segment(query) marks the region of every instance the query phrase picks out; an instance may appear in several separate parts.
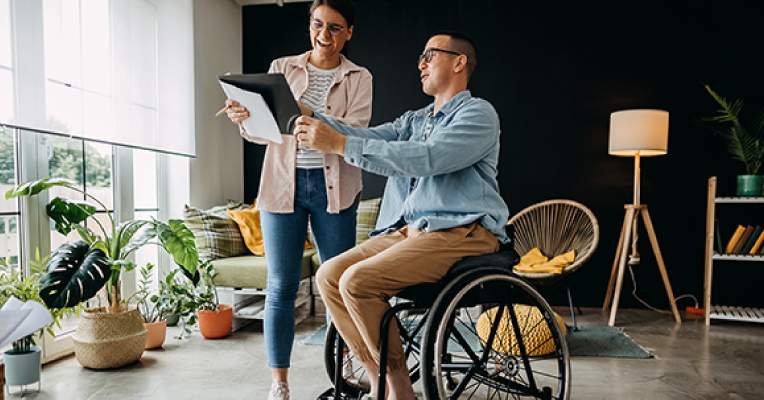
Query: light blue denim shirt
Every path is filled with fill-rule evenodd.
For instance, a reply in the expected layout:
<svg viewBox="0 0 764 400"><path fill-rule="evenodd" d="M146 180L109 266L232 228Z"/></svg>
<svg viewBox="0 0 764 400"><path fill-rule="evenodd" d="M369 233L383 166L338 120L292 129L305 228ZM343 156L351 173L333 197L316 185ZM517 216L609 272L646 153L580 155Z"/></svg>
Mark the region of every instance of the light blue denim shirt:
<svg viewBox="0 0 764 400"><path fill-rule="evenodd" d="M503 244L509 241L504 229L510 215L507 206L500 195L497 179L500 128L498 115L490 103L474 96L467 90L459 93L450 100L433 116L434 103L420 110L407 112L393 122L366 129L345 126L318 113L314 116L346 136L345 160L350 164L380 175L388 177L378 220L373 236L400 228L401 218L409 226L427 231L436 231L465 225L477 220L497 236Z"/></svg>

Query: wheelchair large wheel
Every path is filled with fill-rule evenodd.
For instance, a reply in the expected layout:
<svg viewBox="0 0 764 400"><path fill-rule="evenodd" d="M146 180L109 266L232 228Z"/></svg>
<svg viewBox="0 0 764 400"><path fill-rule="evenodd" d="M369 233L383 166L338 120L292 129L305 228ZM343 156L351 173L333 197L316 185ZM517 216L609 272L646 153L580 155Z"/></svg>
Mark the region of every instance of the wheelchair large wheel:
<svg viewBox="0 0 764 400"><path fill-rule="evenodd" d="M569 395L570 377L570 366L567 346L560 323L546 301L531 286L504 269L489 268L467 272L453 280L440 294L427 321L423 343L423 389L426 399L514 399L527 398L550 399L567 399Z"/></svg>
<svg viewBox="0 0 764 400"><path fill-rule="evenodd" d="M420 349L421 335L425 322L424 316L407 313L405 317L400 313L398 315L405 318L401 320L396 319L406 355L409 368L409 373L412 384L420 378L421 353ZM370 379L359 361L355 359L352 351L348 348L343 358L343 373L342 392L352 397L358 397L362 393L368 393L370 389ZM325 368L330 380L335 384L335 373L337 342L339 334L333 323L328 327L324 349Z"/></svg>

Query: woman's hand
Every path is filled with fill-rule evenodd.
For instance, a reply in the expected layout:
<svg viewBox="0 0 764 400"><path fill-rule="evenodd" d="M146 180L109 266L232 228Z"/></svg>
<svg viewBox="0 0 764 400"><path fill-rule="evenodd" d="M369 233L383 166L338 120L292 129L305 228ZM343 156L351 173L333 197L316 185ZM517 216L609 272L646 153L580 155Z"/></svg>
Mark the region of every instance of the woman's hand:
<svg viewBox="0 0 764 400"><path fill-rule="evenodd" d="M236 101L230 99L226 99L225 103L228 108L226 111L227 115L231 121L237 124L241 124L241 122L250 117L249 112L246 107L242 106Z"/></svg>

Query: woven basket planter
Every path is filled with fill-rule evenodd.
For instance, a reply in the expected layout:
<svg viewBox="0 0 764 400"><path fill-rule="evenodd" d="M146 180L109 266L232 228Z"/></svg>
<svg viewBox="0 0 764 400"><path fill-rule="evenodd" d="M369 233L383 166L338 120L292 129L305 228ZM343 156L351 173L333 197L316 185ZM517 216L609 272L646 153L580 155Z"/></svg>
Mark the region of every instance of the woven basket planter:
<svg viewBox="0 0 764 400"><path fill-rule="evenodd" d="M88 368L99 369L118 368L135 362L142 356L146 342L147 331L143 326L139 310L134 308L118 313L108 313L101 307L84 312L73 338L75 357L80 364Z"/></svg>

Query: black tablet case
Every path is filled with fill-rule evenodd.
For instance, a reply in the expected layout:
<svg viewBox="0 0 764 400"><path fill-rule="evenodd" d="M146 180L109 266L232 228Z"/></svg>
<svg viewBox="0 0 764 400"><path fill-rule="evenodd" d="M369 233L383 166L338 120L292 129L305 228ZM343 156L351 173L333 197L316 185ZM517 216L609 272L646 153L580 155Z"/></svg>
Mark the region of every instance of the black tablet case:
<svg viewBox="0 0 764 400"><path fill-rule="evenodd" d="M219 80L234 86L240 89L255 92L261 95L272 113L282 134L293 134L294 120L302 114L288 84L283 74L277 73L275 74L254 74L232 75L222 75L218 77Z"/></svg>

